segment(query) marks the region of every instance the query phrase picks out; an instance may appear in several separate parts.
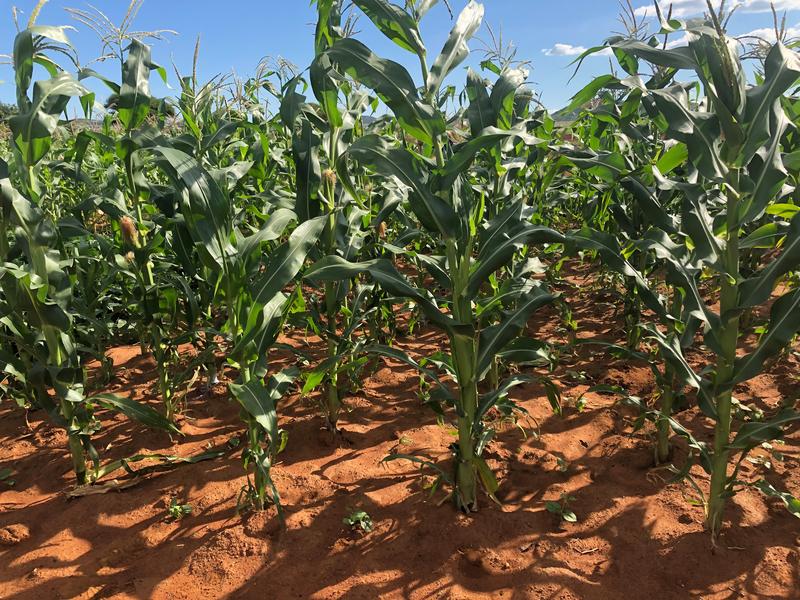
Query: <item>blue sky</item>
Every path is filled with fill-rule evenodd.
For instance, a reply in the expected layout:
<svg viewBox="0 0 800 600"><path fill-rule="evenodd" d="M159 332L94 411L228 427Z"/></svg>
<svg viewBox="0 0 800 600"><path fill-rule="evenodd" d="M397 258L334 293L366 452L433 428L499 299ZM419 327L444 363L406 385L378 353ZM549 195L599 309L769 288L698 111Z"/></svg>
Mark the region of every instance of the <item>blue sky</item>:
<svg viewBox="0 0 800 600"><path fill-rule="evenodd" d="M201 79L233 70L244 76L252 72L261 56L281 56L304 68L312 58L314 9L304 0L145 0L135 24L135 30L175 29L179 34L154 43L154 60L166 66L175 63L183 73L189 72L196 35L201 34ZM617 0L485 0L485 22L518 47L518 57L531 60L531 80L548 109L557 109L567 104L570 96L595 75L608 72L608 58L598 56L587 60L576 78L570 82L572 71L570 63L581 49L598 43L620 28L617 18L619 6ZM65 11L65 7L88 8L86 0L50 0L39 17L39 24L75 24L79 30L70 34L84 64L99 54L99 46L93 33L76 23ZM742 5L732 24L732 33L741 34L772 26L768 0L741 0ZM415 77L418 69L412 57L383 38L366 18L360 18L358 37L376 52L404 63ZM423 34L432 62L446 38L452 23L443 1L428 14L423 24ZM10 53L15 32L9 0L0 0L0 53ZM93 4L117 21L124 13L129 0L93 0ZM10 101L14 98L13 74L7 66L0 67L0 101ZM699 14L706 0L673 0L676 15L686 17ZM800 24L800 0L776 0L777 8L788 11L788 26ZM473 54L469 62L474 65L480 62L482 42L490 38L484 27L472 43ZM25 22L35 0L14 0L22 12L21 22ZM96 68L115 79L119 78L117 64L106 63ZM634 6L642 12L652 5L650 0L633 0ZM452 80L457 85L464 81L464 72L460 69ZM450 0L457 12L467 0ZM155 84L156 94L167 95L170 90ZM169 67L170 80L175 77Z"/></svg>

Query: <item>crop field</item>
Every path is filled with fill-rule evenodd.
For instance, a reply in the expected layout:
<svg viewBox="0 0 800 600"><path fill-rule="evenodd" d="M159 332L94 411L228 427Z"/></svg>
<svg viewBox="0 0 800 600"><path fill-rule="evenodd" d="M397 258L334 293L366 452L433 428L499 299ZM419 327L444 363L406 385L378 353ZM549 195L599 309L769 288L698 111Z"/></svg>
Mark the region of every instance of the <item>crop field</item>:
<svg viewBox="0 0 800 600"><path fill-rule="evenodd" d="M119 25L94 8L70 10L70 26L53 25L43 0L18 25L10 55L16 101L0 110L0 598L227 598L790 599L800 595L800 45L774 5L763 38L737 39L727 33L737 10L710 0L704 18L679 20L667 3L657 7L656 29L647 29L629 1L620 3L623 30L577 56L573 68L602 53L609 67L552 115L538 100L526 62L501 43L477 64L469 56L491 2L449 1L452 30L443 45L425 41L421 25L437 0L315 0L314 59L300 69L285 61L263 61L253 76L199 79L200 41L189 74L159 64L160 31L137 31L133 23L142 1L133 0ZM95 31L118 75L112 78L82 63L70 38L75 26ZM396 54L383 57L360 40L366 28L386 36ZM170 82L172 97L155 95L156 79Z"/></svg>

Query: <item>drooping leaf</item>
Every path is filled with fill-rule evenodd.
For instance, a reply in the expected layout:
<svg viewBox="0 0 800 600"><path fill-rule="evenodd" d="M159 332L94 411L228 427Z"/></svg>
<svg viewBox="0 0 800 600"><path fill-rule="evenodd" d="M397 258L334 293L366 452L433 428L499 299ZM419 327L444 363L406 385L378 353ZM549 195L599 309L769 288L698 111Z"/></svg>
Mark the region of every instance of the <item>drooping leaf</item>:
<svg viewBox="0 0 800 600"><path fill-rule="evenodd" d="M767 331L761 338L755 351L737 359L732 384L734 385L748 380L759 375L765 361L785 348L791 341L800 328L800 289L781 296L774 304L770 313L770 320Z"/></svg>
<svg viewBox="0 0 800 600"><path fill-rule="evenodd" d="M380 98L390 109L408 134L427 144L432 144L434 138L445 131L445 124L440 114L431 106L422 102L419 96L413 80L404 67L398 63L378 57L366 46L355 39L340 39L328 50L331 60L339 65L342 70L377 93Z"/></svg>
<svg viewBox="0 0 800 600"><path fill-rule="evenodd" d="M766 268L753 277L742 282L740 288L740 306L743 308L761 305L769 299L779 278L789 272L797 269L800 264L800 212L792 219L785 243L778 258L771 261Z"/></svg>
<svg viewBox="0 0 800 600"><path fill-rule="evenodd" d="M447 75L467 58L469 54L469 48L467 43L477 31L483 21L484 9L482 4L470 0L460 14L442 50L431 68L426 86L429 95L433 95L438 91Z"/></svg>
<svg viewBox="0 0 800 600"><path fill-rule="evenodd" d="M459 220L453 208L437 196L433 194L427 184L424 165L406 149L392 146L383 138L373 134L362 137L348 149L348 155L361 165L368 167L377 173L393 176L411 189L410 200L411 206L424 226L443 235L446 239L456 237L459 231Z"/></svg>
<svg viewBox="0 0 800 600"><path fill-rule="evenodd" d="M359 7L385 36L402 48L416 54L421 60L425 60L426 50L417 25L413 17L400 7L385 0L354 0L354 4Z"/></svg>
<svg viewBox="0 0 800 600"><path fill-rule="evenodd" d="M129 418L150 428L154 429L158 429L172 433L181 433L168 419L152 408L148 406L128 398L112 394L99 394L88 399L89 402L97 404L107 409L122 413Z"/></svg>

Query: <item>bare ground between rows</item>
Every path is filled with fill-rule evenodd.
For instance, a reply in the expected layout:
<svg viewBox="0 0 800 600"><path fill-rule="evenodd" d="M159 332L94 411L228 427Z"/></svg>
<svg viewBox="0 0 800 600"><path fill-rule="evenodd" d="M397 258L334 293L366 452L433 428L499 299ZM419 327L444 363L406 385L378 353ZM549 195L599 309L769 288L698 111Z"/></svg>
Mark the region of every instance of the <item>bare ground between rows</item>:
<svg viewBox="0 0 800 600"><path fill-rule="evenodd" d="M445 460L452 435L418 399L418 376L401 364L385 360L350 402L343 424L350 445L336 448L323 430L312 398L289 397L279 411L290 442L274 472L287 511L287 528L281 531L273 512L238 516L235 503L244 478L238 453L158 474L127 490L68 501L63 493L71 485L64 435L35 413L28 416L5 405L0 412L0 468L13 468L17 485L0 491L0 597L9 599L94 598L472 598L553 599L660 598L800 598L800 521L751 490L733 500L721 546L714 553L702 524L702 510L688 501L692 490L682 484L667 484L668 473L653 468L648 431L631 435L631 413L608 397L589 393L583 412L568 407L563 417L554 416L539 385L517 387L513 396L531 413L524 430L504 427L487 456L501 477L500 506L485 499L478 515L458 515L439 493L430 498L418 471L406 462L381 463L391 451ZM224 443L242 432L237 409L220 385L212 394L193 393L188 400L183 438L173 440L109 416L98 443L106 457L117 458L143 451L191 455ZM652 397L654 385L648 367L618 362L585 346L554 374L568 398L577 398L593 384L620 384L644 398ZM613 301L598 302L596 289L567 289L582 335L618 341L623 325ZM153 402L154 364L131 346L112 351L118 375L107 390ZM789 357L736 392L741 399L774 408L787 394L797 394L798 361ZM767 476L773 483L800 492L800 435L794 433L783 450L788 459ZM424 331L399 344L416 356L438 349L445 341L435 332ZM562 525L544 506L565 492L572 496L578 523ZM552 341L564 338L555 311L539 314L529 328ZM355 509L366 510L376 523L371 534L353 534L341 520ZM709 439L711 427L694 409L679 417L702 439ZM194 507L191 515L173 524L165 520L171 497ZM314 347L315 340L297 336L285 341ZM745 476L757 477L755 465L747 465Z"/></svg>

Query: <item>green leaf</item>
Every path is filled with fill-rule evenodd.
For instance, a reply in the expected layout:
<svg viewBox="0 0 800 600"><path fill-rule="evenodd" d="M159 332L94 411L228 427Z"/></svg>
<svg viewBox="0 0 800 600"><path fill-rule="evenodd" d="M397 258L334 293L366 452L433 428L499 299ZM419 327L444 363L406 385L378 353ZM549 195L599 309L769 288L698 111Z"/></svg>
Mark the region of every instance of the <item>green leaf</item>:
<svg viewBox="0 0 800 600"><path fill-rule="evenodd" d="M676 233L677 231L675 226L674 219L664 208L660 203L654 193L649 189L638 179L631 176L622 180L622 186L629 191L637 202L644 215L652 224L669 233Z"/></svg>
<svg viewBox="0 0 800 600"><path fill-rule="evenodd" d="M743 308L762 305L771 297L776 283L780 277L800 267L800 212L791 221L789 231L786 236L786 241L778 258L773 260L756 276L741 283L740 288L740 306Z"/></svg>
<svg viewBox="0 0 800 600"><path fill-rule="evenodd" d="M482 422L484 417L489 410L496 405L499 400L508 394L509 391L514 387L539 380L535 377L520 375L508 379L501 384L497 389L485 394L481 395L477 411L476 411L473 423L475 427Z"/></svg>
<svg viewBox="0 0 800 600"><path fill-rule="evenodd" d="M479 380L483 379L497 353L501 350L510 342L518 337L525 327L531 315L540 308L554 301L558 296L548 293L541 286L535 287L519 301L514 309L505 314L500 322L481 331L478 345L477 364Z"/></svg>
<svg viewBox="0 0 800 600"><path fill-rule="evenodd" d="M760 374L765 361L782 350L790 343L800 328L800 288L781 297L772 306L767 333L762 336L755 351L736 360L735 369L732 385L746 381Z"/></svg>
<svg viewBox="0 0 800 600"><path fill-rule="evenodd" d="M524 84L527 76L527 72L521 69L510 69L504 71L493 87L490 96L490 103L494 116L494 121L492 124L505 129L511 129L513 122L516 96Z"/></svg>
<svg viewBox="0 0 800 600"><path fill-rule="evenodd" d="M32 101L26 104L25 108L8 120L14 142L21 154L25 165L30 167L37 164L50 150L53 135L58 126L60 116L66 109L71 98L87 95L89 91L68 73L60 73L53 78L35 82Z"/></svg>
<svg viewBox="0 0 800 600"><path fill-rule="evenodd" d="M261 275L252 287L252 296L255 303L266 305L290 282L296 277L304 263L309 252L316 243L325 227L327 218L323 216L304 222L292 233L288 241L281 245L276 251L272 253Z"/></svg>
<svg viewBox="0 0 800 600"><path fill-rule="evenodd" d="M600 90L619 83L618 79L612 75L602 75L594 79L577 93L572 98L570 104L560 111L560 113L570 113L583 106L595 98ZM602 50L602 47L599 47L595 50Z"/></svg>
<svg viewBox="0 0 800 600"><path fill-rule="evenodd" d="M301 223L320 215L322 210L320 191L321 183L321 169L319 155L321 139L308 120L304 118L300 127L295 130L292 140L292 149L296 171L296 194L295 211Z"/></svg>
<svg viewBox="0 0 800 600"><path fill-rule="evenodd" d="M388 106L406 132L426 144L432 144L434 138L445 132L445 122L432 106L424 104L420 99L414 81L403 66L395 62L376 56L368 47L354 39L340 39L328 51L333 61L355 79L375 91L383 102Z"/></svg>
<svg viewBox="0 0 800 600"><path fill-rule="evenodd" d="M748 422L741 426L729 448L739 450L748 450L757 446L764 442L782 438L784 434L784 428L793 423L800 420L800 413L790 409L786 409L769 421L757 422Z"/></svg>
<svg viewBox="0 0 800 600"><path fill-rule="evenodd" d="M555 360L551 347L548 343L530 338L518 338L507 345L496 354L497 358L506 363L514 364L523 366L530 365L542 365L551 363Z"/></svg>
<svg viewBox="0 0 800 600"><path fill-rule="evenodd" d="M666 317L666 310L656 295L650 288L647 282L639 271L634 268L624 257L618 242L612 235L586 228L567 236L567 240L575 244L578 248L597 251L605 264L614 271L628 277L632 278L636 285L639 293L646 306L662 317Z"/></svg>
<svg viewBox="0 0 800 600"><path fill-rule="evenodd" d="M364 347L364 353L375 354L387 357L410 366L428 378L432 384L436 385L443 397L450 402L454 402L454 397L448 388L442 382L439 376L433 371L421 365L409 355L405 352L397 348L376 344L371 344Z"/></svg>
<svg viewBox="0 0 800 600"><path fill-rule="evenodd" d="M306 273L305 278L317 281L341 281L354 278L360 274L368 274L386 291L392 294L414 300L420 307L431 322L443 329L451 335L458 333L465 335L471 335L471 328L457 322L440 310L427 294L411 285L389 260L381 259L358 263L349 262L339 256L328 256L315 263Z"/></svg>
<svg viewBox="0 0 800 600"><path fill-rule="evenodd" d="M97 404L107 409L121 413L129 418L142 424L150 428L163 430L168 432L180 434L180 431L168 420L161 414L150 407L128 398L112 394L101 394L90 397L87 402Z"/></svg>
<svg viewBox="0 0 800 600"><path fill-rule="evenodd" d="M765 480L760 480L753 485L763 493L769 497L777 498L781 500L789 511L789 512L800 519L800 500L787 492L780 492L775 487Z"/></svg>
<svg viewBox="0 0 800 600"><path fill-rule="evenodd" d="M426 52L416 21L402 8L385 0L353 0L354 4L359 7L384 35L400 47L416 54L421 60L425 60Z"/></svg>
<svg viewBox="0 0 800 600"><path fill-rule="evenodd" d="M275 449L280 442L278 427L276 407L277 403L285 394L300 374L296 368L291 368L283 371L270 378L266 385L262 380L254 379L245 384L230 384L229 387L232 394L249 415L258 423L269 437L270 445Z"/></svg>
<svg viewBox="0 0 800 600"><path fill-rule="evenodd" d="M482 484L488 494L493 497L496 492L499 488L499 484L494 474L484 459L475 455L472 460L476 468Z"/></svg>
<svg viewBox="0 0 800 600"><path fill-rule="evenodd" d="M467 75L466 91L469 101L469 105L466 111L466 116L470 123L471 135L476 136L481 131L497 123L497 116L493 110L490 102L490 98L483 78L473 70L469 69Z"/></svg>
<svg viewBox="0 0 800 600"><path fill-rule="evenodd" d="M122 81L117 108L118 116L123 126L126 130L130 131L140 126L145 120L149 113L151 100L149 82L150 72L156 68L151 59L151 48L134 38L130 44L125 62L123 66Z"/></svg>
<svg viewBox="0 0 800 600"><path fill-rule="evenodd" d="M762 214L771 202L779 196L783 185L787 178L787 174L783 164L781 153L781 141L789 123L781 110L773 132L773 137L767 146L759 149L753 157L747 168L746 176L741 178L742 188L748 192L738 206L740 223L748 223Z"/></svg>
<svg viewBox="0 0 800 600"><path fill-rule="evenodd" d="M494 127L489 127L481 131L469 141L461 145L441 170L441 174L436 186L442 191L449 193L456 179L461 175L466 173L477 155L480 151L494 146L505 140L512 139L519 139L528 145L535 145L544 141L528 134L522 129L505 130Z"/></svg>
<svg viewBox="0 0 800 600"><path fill-rule="evenodd" d="M610 184L615 184L627 171L627 165L623 156L617 152L596 152L589 150L564 150L562 153L574 164L578 167L597 177L603 181Z"/></svg>
<svg viewBox="0 0 800 600"><path fill-rule="evenodd" d="M656 163L656 167L662 175L667 175L673 171L678 167L684 164L688 158L688 149L684 143L676 143L670 147L667 151L662 154Z"/></svg>
<svg viewBox="0 0 800 600"><path fill-rule="evenodd" d="M483 5L470 0L460 14L442 50L431 69L426 84L427 93L433 97L438 91L447 75L451 72L469 56L468 40L476 33L482 22L484 13Z"/></svg>
<svg viewBox="0 0 800 600"><path fill-rule="evenodd" d="M708 417L716 420L717 415L715 402L707 381L697 374L685 357L678 339L674 337L667 337L653 325L647 325L643 327L647 332L649 337L656 341L660 348L661 356L673 369L677 378L684 384L694 388L698 393L698 404L703 413Z"/></svg>
<svg viewBox="0 0 800 600"><path fill-rule="evenodd" d="M272 213L267 223L262 229L238 242L236 246L238 256L240 260L246 260L256 251L260 248L261 244L278 239L285 233L288 225L296 220L297 216L292 210L284 208L279 208Z"/></svg>
<svg viewBox="0 0 800 600"><path fill-rule="evenodd" d="M683 142L687 147L689 159L706 178L715 181L723 181L729 172L720 154L721 134L718 118L714 113L691 111L689 97L684 86L676 85L662 90L654 90L651 95L659 112L664 116L668 134L674 139Z"/></svg>
<svg viewBox="0 0 800 600"><path fill-rule="evenodd" d="M382 137L371 134L362 137L348 149L347 154L360 164L371 169L377 173L392 176L411 189L410 199L411 207L424 226L439 233L446 239L456 237L459 230L459 219L452 207L431 192L425 179L425 165L406 149L392 146Z"/></svg>
<svg viewBox="0 0 800 600"><path fill-rule="evenodd" d="M562 508L560 503L555 501L547 501L545 505L547 511L558 515L562 515Z"/></svg>
<svg viewBox="0 0 800 600"><path fill-rule="evenodd" d="M331 126L338 128L342 127L343 123L343 118L338 106L339 90L334 75L335 71L328 54L320 54L315 58L310 67L309 72L312 88L316 97L323 109Z"/></svg>
<svg viewBox="0 0 800 600"><path fill-rule="evenodd" d="M486 246L482 247L477 259L471 267L468 285L466 291L467 297L474 298L493 272L509 263L518 249L524 245L563 243L566 239L563 235L547 227L535 226L527 225L508 231L501 239Z"/></svg>
<svg viewBox="0 0 800 600"><path fill-rule="evenodd" d="M775 248L779 240L785 233L777 223L772 222L764 224L753 231L745 238L741 240L739 245L740 249L751 249L755 248L762 249L770 249Z"/></svg>
<svg viewBox="0 0 800 600"><path fill-rule="evenodd" d="M12 488L15 484L15 480L11 477L14 473L12 469L8 468L0 469L0 481Z"/></svg>
<svg viewBox="0 0 800 600"><path fill-rule="evenodd" d="M636 56L656 65L678 69L697 70L698 65L690 48L683 46L667 49L662 49L637 40L625 40L613 44L613 48L618 49Z"/></svg>
<svg viewBox="0 0 800 600"><path fill-rule="evenodd" d="M743 152L743 161L748 162L755 152L770 139L780 138L780 132L772 131L770 125L772 114L776 112L783 113L778 100L795 84L800 76L800 59L795 52L788 49L779 41L770 50L764 62L764 82L760 85L751 87L746 93L746 104L744 118L746 126L746 143Z"/></svg>

